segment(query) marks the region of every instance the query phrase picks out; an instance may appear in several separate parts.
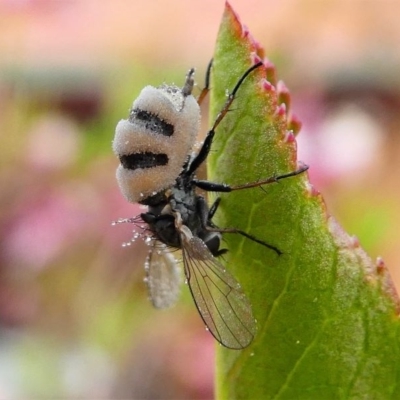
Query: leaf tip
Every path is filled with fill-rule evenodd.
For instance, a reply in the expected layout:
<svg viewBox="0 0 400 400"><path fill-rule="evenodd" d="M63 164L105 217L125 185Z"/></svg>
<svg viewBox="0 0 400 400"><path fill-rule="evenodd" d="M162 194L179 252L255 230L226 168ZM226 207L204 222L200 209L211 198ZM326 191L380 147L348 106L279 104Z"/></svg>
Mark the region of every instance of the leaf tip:
<svg viewBox="0 0 400 400"><path fill-rule="evenodd" d="M242 36L243 28L243 26L240 20L238 15L234 10L231 5L229 1L225 1L225 8L223 16L223 19L227 19L229 20L231 25L234 29L236 33L240 32L240 36Z"/></svg>
<svg viewBox="0 0 400 400"><path fill-rule="evenodd" d="M260 59L264 58L264 50L261 44L257 41L255 39L250 32L249 28L244 24L241 21L238 15L231 5L229 1L225 1L225 8L223 18L229 20L230 24L237 36L237 38L244 39L247 44L255 54L257 54Z"/></svg>

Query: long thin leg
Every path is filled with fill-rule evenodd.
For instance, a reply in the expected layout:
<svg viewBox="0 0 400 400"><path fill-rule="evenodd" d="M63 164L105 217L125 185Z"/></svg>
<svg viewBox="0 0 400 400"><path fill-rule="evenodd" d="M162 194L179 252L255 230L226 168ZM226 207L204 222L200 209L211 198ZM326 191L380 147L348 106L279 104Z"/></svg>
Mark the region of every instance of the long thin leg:
<svg viewBox="0 0 400 400"><path fill-rule="evenodd" d="M274 251L279 255L283 254L278 248L263 241L250 234L249 234L242 230L235 228L221 228L217 227L212 223L211 219L210 214L214 215L215 212L218 207L220 198L219 200L218 198L209 211L206 203L203 197L199 197L197 205L201 219L201 223L203 228L210 232L228 233L232 233L239 234L245 237Z"/></svg>
<svg viewBox="0 0 400 400"><path fill-rule="evenodd" d="M206 227L207 230L212 232L227 233L232 233L239 234L245 237L270 249L274 251L279 255L283 254L282 253L278 248L263 241L250 234L247 233L239 229L235 228L224 228L210 227Z"/></svg>
<svg viewBox="0 0 400 400"><path fill-rule="evenodd" d="M233 90L229 95L222 109L217 116L212 127L208 133L202 146L197 156L193 159L186 172L187 176L193 174L204 161L208 155L210 151L213 138L215 134L215 130L220 123L223 119L229 110L229 108L234 100L237 92L239 88L248 75L255 69L260 67L264 63L259 62L248 69L239 80Z"/></svg>
<svg viewBox="0 0 400 400"><path fill-rule="evenodd" d="M221 197L218 197L214 202L210 208L208 212L208 220L211 221L211 220L215 214L219 206L221 199Z"/></svg>
<svg viewBox="0 0 400 400"><path fill-rule="evenodd" d="M197 101L200 106L204 99L207 95L210 89L210 78L211 70L213 62L213 59L211 59L208 65L206 73L205 81L205 85L200 94L197 100Z"/></svg>
<svg viewBox="0 0 400 400"><path fill-rule="evenodd" d="M229 192L237 190L247 189L273 183L279 182L280 180L298 175L304 172L310 168L306 165L304 165L297 170L281 175L275 176L262 180L248 183L240 185L236 185L232 186L227 184L210 182L211 181L193 179L192 182L195 186L203 190L213 192Z"/></svg>

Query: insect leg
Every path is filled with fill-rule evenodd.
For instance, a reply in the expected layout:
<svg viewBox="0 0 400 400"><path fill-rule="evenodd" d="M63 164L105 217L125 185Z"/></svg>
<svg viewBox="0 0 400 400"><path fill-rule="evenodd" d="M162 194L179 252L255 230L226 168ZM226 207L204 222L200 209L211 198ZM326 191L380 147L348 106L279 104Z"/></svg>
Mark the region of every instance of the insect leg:
<svg viewBox="0 0 400 400"><path fill-rule="evenodd" d="M210 208L208 212L208 219L210 222L214 215L217 210L221 200L221 197L218 197L214 202Z"/></svg>
<svg viewBox="0 0 400 400"><path fill-rule="evenodd" d="M192 161L188 167L186 174L189 175L193 174L207 157L211 148L213 138L215 134L215 130L220 123L223 119L229 110L229 108L234 100L237 92L239 88L248 75L255 69L260 67L264 63L259 62L248 69L239 80L232 91L229 95L222 109L218 114L211 129L210 129L198 154Z"/></svg>
<svg viewBox="0 0 400 400"><path fill-rule="evenodd" d="M246 232L236 228L223 228L211 227L207 227L207 230L211 232L218 232L222 234L227 233L232 233L239 234L242 236L246 237L246 238L255 242L274 251L280 256L283 252L276 247L272 245L271 245L264 241L259 239L252 235L247 233Z"/></svg>
<svg viewBox="0 0 400 400"><path fill-rule="evenodd" d="M200 94L197 100L197 101L200 106L202 102L207 95L210 89L210 78L211 70L213 62L213 59L211 59L208 65L206 73L205 81L205 85Z"/></svg>
<svg viewBox="0 0 400 400"><path fill-rule="evenodd" d="M238 190L246 189L250 188L257 187L267 184L278 182L283 179L295 176L300 174L308 170L309 166L307 165L302 165L301 167L294 171L284 174L276 176L276 175L266 179L254 182L243 184L241 185L231 186L231 191Z"/></svg>
<svg viewBox="0 0 400 400"><path fill-rule="evenodd" d="M240 185L231 185L220 183L216 183L205 180L192 179L192 182L195 186L203 190L213 192L228 192L256 187L272 183L276 183L283 179L295 176L307 171L309 167L307 165L303 165L298 169L294 171L285 174L279 175L275 175L266 179L248 183Z"/></svg>
<svg viewBox="0 0 400 400"><path fill-rule="evenodd" d="M249 234L242 230L235 228L220 228L215 226L211 221L209 217L211 209L214 214L219 204L219 199L213 205L209 212L208 207L203 197L199 197L197 206L200 212L201 218L202 227L209 232L228 233L234 233L239 234L245 237L274 251L279 255L283 254L278 248L263 241L250 234Z"/></svg>

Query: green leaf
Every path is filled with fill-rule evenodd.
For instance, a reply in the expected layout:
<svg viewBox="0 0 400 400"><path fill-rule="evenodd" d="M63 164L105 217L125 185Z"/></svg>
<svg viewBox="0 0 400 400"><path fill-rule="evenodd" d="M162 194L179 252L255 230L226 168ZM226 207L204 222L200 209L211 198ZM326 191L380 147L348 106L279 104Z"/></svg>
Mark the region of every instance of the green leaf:
<svg viewBox="0 0 400 400"><path fill-rule="evenodd" d="M400 399L399 305L393 285L382 261L373 262L359 245L357 239L346 234L334 219L328 215L322 198L309 182L306 173L268 186L224 194L215 219L218 226L239 228L280 249L284 253L279 256L273 251L238 235L224 235L229 252L226 256L227 267L242 285L252 304L258 327L256 337L250 346L240 352L218 347L216 391L218 399ZM267 68L259 68L249 75L239 90L230 111L218 127L208 165L210 180L237 185L292 171L297 168L296 143L291 129L298 130L299 123L289 115L290 96L283 84L275 82L275 69L267 62ZM211 83L211 120L220 111L226 99L226 89L231 90L242 75L262 55L262 51L227 3L217 40Z"/></svg>

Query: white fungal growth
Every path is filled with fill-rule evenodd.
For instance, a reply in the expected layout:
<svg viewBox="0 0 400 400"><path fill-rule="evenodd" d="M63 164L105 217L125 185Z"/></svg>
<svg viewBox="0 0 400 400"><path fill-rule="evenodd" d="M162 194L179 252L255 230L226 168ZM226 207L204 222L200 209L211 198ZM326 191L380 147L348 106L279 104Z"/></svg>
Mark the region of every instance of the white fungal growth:
<svg viewBox="0 0 400 400"><path fill-rule="evenodd" d="M164 165L158 165L155 161L153 166L147 165L143 167L128 168L121 163L117 169L117 179L121 192L128 201L134 203L138 202L173 185L194 145L200 125L200 109L196 100L192 95L184 96L180 88L173 86L163 85L157 88L150 86L145 87L133 104L130 118L119 122L117 126L113 143L113 150L119 157L145 154L150 153L156 155L166 155L167 161ZM147 119L137 117L138 113L144 113ZM164 126L168 126L168 131L163 130Z"/></svg>

